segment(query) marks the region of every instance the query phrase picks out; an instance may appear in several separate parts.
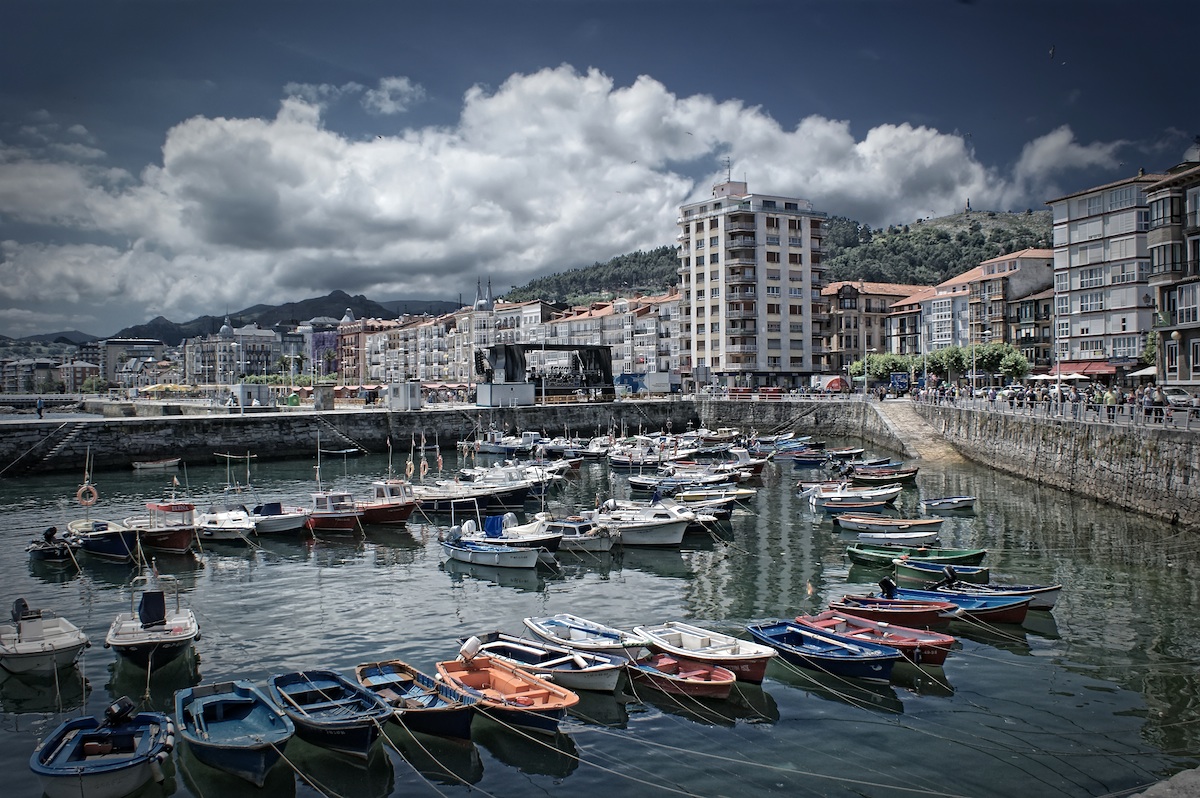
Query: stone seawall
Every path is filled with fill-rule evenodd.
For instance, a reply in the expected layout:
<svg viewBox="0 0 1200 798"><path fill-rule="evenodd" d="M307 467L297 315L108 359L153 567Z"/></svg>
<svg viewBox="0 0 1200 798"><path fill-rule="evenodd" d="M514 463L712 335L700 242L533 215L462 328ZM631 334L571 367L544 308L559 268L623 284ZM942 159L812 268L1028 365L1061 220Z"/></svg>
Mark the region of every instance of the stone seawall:
<svg viewBox="0 0 1200 798"><path fill-rule="evenodd" d="M1166 520L1194 526L1200 523L1200 436L1193 432L1146 425L1132 426L996 413L991 411L919 404L916 411L967 458L1002 471Z"/></svg>
<svg viewBox="0 0 1200 798"><path fill-rule="evenodd" d="M146 412L125 403L103 417L57 421L51 413L44 420L26 419L6 421L0 428L0 476L83 469L89 451L95 468L129 468L133 461L179 456L185 459L211 461L215 452L252 452L262 458L315 457L318 435L322 450L360 449L384 453L389 439L396 450L406 452L412 439L440 442L443 447L453 447L457 441L474 437L476 427L540 431L550 437L569 433L587 437L614 429L632 434L642 431L655 432L668 427L677 432L700 423L693 402L664 400L597 404L571 404L495 409L458 406L442 408L435 405L414 412L377 409L314 411L290 409L277 412L231 414L224 408L193 415L193 409L149 404Z"/></svg>
<svg viewBox="0 0 1200 798"><path fill-rule="evenodd" d="M703 426L713 429L723 426L742 428L747 431L754 430L761 434L791 431L801 435L812 435L817 438L856 438L899 453L911 454L907 446L884 417L877 412L873 402L865 402L856 398L829 398L820 400L742 401L702 399L696 402L697 413Z"/></svg>

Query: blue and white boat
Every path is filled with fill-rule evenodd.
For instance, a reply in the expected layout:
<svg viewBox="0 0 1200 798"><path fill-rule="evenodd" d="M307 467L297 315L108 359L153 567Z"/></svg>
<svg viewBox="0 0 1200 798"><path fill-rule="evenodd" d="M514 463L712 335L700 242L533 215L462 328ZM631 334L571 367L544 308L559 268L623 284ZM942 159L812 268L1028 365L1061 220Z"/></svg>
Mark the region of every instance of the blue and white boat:
<svg viewBox="0 0 1200 798"><path fill-rule="evenodd" d="M175 695L176 718L181 739L186 741L196 759L209 766L235 775L259 787L263 787L268 771L282 756L284 747L296 731L293 722L267 698L265 694L249 681L236 680L197 686L177 691Z"/></svg>
<svg viewBox="0 0 1200 798"><path fill-rule="evenodd" d="M893 647L861 641L818 630L789 621L783 620L766 623L747 625L747 629L756 640L778 650L783 661L792 665L846 678L853 678L877 682L888 682L894 665L902 656L901 652Z"/></svg>
<svg viewBox="0 0 1200 798"><path fill-rule="evenodd" d="M386 661L362 664L356 667L355 674L359 684L378 695L393 708L392 720L413 732L470 740L470 731L477 698L464 692L448 682L437 680L403 661L395 659Z"/></svg>
<svg viewBox="0 0 1200 798"><path fill-rule="evenodd" d="M523 548L493 543L487 543L464 539L459 528L455 528L449 537L439 542L447 558L467 563L510 568L536 568L539 558L539 550L535 548Z"/></svg>
<svg viewBox="0 0 1200 798"><path fill-rule="evenodd" d="M100 558L122 562L138 560L139 546L137 530L129 528L115 521L96 519L76 519L67 523L68 531L71 540L75 541L84 552Z"/></svg>
<svg viewBox="0 0 1200 798"><path fill-rule="evenodd" d="M333 670L308 670L273 675L268 682L268 693L272 701L287 714L295 726L297 735L309 743L365 760L380 736L383 724L392 716L393 709L379 696Z"/></svg>
<svg viewBox="0 0 1200 798"><path fill-rule="evenodd" d="M174 727L167 715L157 712L138 712L130 698L122 697L106 709L103 718L91 716L67 720L50 732L30 757L30 768L38 777L45 795L51 798L83 797L88 798L120 798L140 788L152 779L161 783L165 778L160 763L168 758L174 746Z"/></svg>

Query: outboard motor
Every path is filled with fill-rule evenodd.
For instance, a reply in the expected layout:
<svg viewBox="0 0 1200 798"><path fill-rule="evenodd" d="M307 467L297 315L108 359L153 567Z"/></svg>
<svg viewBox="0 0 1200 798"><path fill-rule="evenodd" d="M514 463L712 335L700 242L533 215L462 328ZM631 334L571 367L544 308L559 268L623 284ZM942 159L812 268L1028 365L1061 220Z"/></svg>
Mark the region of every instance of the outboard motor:
<svg viewBox="0 0 1200 798"><path fill-rule="evenodd" d="M943 567L943 579L937 584L949 586L958 581L957 571L952 566L948 564Z"/></svg>
<svg viewBox="0 0 1200 798"><path fill-rule="evenodd" d="M50 544L54 543L58 531L56 526L52 526L43 531L43 538L46 543Z"/></svg>
<svg viewBox="0 0 1200 798"><path fill-rule="evenodd" d="M106 708L104 714L105 717L103 725L108 726L116 726L128 720L136 714L136 705L126 696L122 696L115 702Z"/></svg>
<svg viewBox="0 0 1200 798"><path fill-rule="evenodd" d="M23 597L15 599L12 609L12 619L14 624L19 626L22 619L28 615L30 611L26 601Z"/></svg>
<svg viewBox="0 0 1200 798"><path fill-rule="evenodd" d="M896 583L889 577L885 577L878 582L882 595L886 598L895 598Z"/></svg>

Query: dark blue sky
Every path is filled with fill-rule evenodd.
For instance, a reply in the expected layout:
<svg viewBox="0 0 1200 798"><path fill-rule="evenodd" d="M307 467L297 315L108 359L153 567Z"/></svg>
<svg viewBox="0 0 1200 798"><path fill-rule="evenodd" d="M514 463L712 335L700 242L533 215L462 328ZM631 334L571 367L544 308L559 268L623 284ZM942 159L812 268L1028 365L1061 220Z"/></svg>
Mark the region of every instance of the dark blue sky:
<svg viewBox="0 0 1200 798"><path fill-rule="evenodd" d="M1186 68L1195 4L1041 0L841 2L582 2L18 2L6 3L0 52L0 263L10 278L0 290L0 333L15 335L74 327L101 335L161 313L173 319L344 290L377 298L455 298L488 274L504 285L673 241L677 204L706 195L726 156L753 191L808 197L818 209L880 225L947 213L963 206L1020 209L1137 171L1173 166L1200 126Z"/></svg>

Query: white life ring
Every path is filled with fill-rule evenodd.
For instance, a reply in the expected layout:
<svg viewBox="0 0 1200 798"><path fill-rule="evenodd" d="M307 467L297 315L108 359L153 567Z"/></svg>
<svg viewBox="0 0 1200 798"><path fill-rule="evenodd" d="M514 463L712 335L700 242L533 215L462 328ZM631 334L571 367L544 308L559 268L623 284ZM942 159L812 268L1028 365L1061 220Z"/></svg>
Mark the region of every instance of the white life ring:
<svg viewBox="0 0 1200 798"><path fill-rule="evenodd" d="M76 493L76 497L79 504L86 507L90 507L96 503L98 499L98 491L92 484L85 484L80 487Z"/></svg>
<svg viewBox="0 0 1200 798"><path fill-rule="evenodd" d="M406 465L405 469L406 475L409 479L413 476L414 470L414 464L412 460L409 460Z"/></svg>

